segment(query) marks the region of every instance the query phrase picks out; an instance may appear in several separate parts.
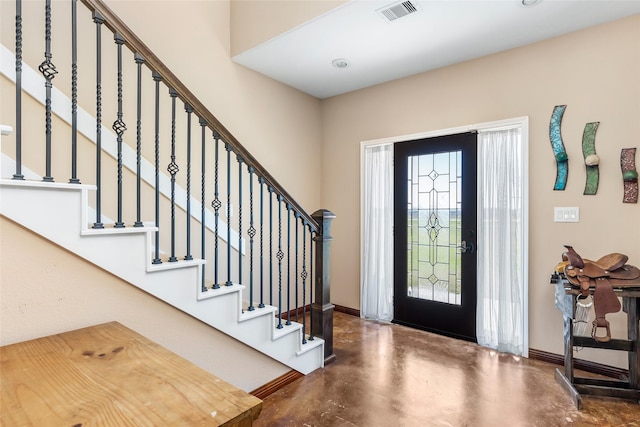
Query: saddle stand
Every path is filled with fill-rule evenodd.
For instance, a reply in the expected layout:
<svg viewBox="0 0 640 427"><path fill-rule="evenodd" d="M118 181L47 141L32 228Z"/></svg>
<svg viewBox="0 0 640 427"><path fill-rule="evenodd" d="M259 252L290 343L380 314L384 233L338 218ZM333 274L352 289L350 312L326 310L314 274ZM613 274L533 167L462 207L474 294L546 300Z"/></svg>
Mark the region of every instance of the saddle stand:
<svg viewBox="0 0 640 427"><path fill-rule="evenodd" d="M626 264L628 256L618 253L609 254L595 261L584 259L574 250L572 246L564 245L567 250L561 257L567 264L564 268L564 275L571 284L579 288L581 295L587 297L593 289L593 304L596 317L594 321L591 335L594 340L601 342L607 342L611 340L610 323L605 318L606 314L620 312L621 306L613 288L640 287L640 269L634 266ZM597 334L598 328L605 328L606 334L601 336Z"/></svg>

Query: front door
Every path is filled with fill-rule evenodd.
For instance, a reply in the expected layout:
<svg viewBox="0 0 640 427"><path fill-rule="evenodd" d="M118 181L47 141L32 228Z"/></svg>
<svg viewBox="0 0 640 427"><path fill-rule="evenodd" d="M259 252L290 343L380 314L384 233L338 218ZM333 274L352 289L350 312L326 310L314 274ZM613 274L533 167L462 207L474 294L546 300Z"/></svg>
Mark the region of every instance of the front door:
<svg viewBox="0 0 640 427"><path fill-rule="evenodd" d="M475 253L476 207L476 171L477 135L475 132L422 139L394 144L394 322L455 337L475 341L476 289L476 257Z"/></svg>

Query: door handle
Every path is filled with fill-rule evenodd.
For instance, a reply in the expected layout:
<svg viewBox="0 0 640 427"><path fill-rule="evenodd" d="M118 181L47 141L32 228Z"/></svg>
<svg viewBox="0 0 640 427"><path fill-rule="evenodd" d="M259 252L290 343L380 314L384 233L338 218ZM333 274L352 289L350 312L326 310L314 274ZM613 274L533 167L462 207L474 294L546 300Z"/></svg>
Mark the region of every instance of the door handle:
<svg viewBox="0 0 640 427"><path fill-rule="evenodd" d="M475 251L475 247L473 243L462 240L460 246L458 246L458 249L460 249L462 254L463 253L474 253Z"/></svg>

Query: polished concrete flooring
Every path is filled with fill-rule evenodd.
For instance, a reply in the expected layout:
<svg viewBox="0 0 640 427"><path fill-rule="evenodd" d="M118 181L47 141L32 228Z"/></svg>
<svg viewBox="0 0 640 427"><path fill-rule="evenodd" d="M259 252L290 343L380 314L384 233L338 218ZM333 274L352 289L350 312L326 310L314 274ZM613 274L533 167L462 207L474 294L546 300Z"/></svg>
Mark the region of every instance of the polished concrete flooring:
<svg viewBox="0 0 640 427"><path fill-rule="evenodd" d="M335 313L334 350L337 357L335 362L292 383L266 398L256 426L398 426L471 426L475 427L518 426L640 426L640 405L628 401L583 398L583 409L578 411L566 393L554 380L555 365L501 354L474 344L400 326L367 321L341 313Z"/></svg>

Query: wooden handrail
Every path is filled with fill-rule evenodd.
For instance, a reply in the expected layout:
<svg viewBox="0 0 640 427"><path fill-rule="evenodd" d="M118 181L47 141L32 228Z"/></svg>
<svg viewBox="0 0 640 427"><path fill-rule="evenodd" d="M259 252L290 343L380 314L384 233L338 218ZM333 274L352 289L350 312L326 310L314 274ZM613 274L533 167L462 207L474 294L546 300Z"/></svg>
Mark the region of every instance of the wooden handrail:
<svg viewBox="0 0 640 427"><path fill-rule="evenodd" d="M267 185L273 188L275 192L283 197L283 201L292 207L310 226L315 233L319 230L319 226L315 219L304 210L275 179L242 145L186 86L180 80L109 7L100 0L80 0L88 9L102 16L104 23L112 32L120 34L125 39L125 44L130 50L143 56L148 67L159 74L167 85L175 90L181 100L193 107L195 114L206 122L209 128L218 133L223 141L229 144L235 153L239 155L247 165L253 167L257 176L262 177Z"/></svg>

